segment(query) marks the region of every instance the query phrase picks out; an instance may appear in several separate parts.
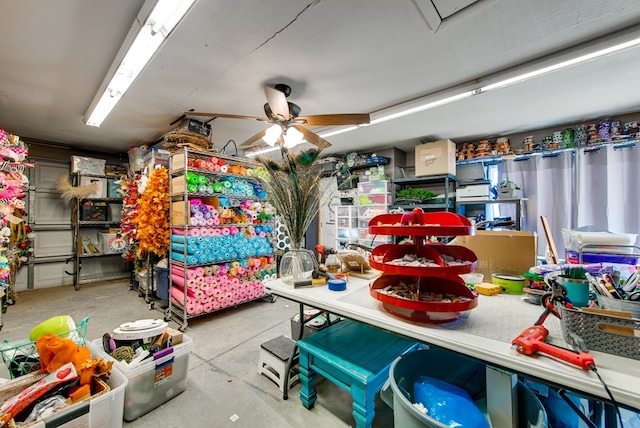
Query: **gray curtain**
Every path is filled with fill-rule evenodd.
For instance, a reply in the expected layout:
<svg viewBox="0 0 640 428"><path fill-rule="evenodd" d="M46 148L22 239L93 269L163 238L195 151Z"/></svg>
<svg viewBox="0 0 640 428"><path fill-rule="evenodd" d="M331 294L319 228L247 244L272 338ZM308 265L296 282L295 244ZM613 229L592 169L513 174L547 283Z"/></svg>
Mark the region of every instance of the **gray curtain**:
<svg viewBox="0 0 640 428"><path fill-rule="evenodd" d="M545 255L547 243L539 216L546 215L559 256L564 257L563 242L561 229L572 227L572 203L574 179L573 166L574 153L567 151L551 157L532 156L525 160L506 159L502 163L500 169L500 182L507 177L521 187L521 197L529 199L524 204L525 221L522 229L538 233L538 255Z"/></svg>
<svg viewBox="0 0 640 428"><path fill-rule="evenodd" d="M525 221L523 229L538 233L538 255L544 255L548 244L539 217L546 216L560 257L564 258L564 243L562 235L562 228L571 229L584 226L591 226L616 233L630 233L637 234L640 230L640 150L629 147L625 148L616 148L608 146L596 151L586 152L582 149L563 152L551 157L533 156L525 160L506 159L499 166L500 181L507 177L522 187L521 197L529 199L525 204Z"/></svg>

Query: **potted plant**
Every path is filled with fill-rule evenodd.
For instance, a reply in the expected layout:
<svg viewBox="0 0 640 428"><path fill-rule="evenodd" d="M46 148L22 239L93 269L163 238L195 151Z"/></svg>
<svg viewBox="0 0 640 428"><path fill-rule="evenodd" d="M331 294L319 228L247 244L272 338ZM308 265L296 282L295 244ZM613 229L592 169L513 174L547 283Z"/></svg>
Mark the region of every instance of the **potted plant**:
<svg viewBox="0 0 640 428"><path fill-rule="evenodd" d="M508 199L517 197L518 194L521 189L516 183L512 181L507 177L500 184L499 182L498 188L499 198L504 198Z"/></svg>
<svg viewBox="0 0 640 428"><path fill-rule="evenodd" d="M556 278L557 282L564 286L567 292L567 296L573 305L577 307L586 307L589 303L589 282L586 275L586 270L582 267L569 267L563 269L560 274Z"/></svg>

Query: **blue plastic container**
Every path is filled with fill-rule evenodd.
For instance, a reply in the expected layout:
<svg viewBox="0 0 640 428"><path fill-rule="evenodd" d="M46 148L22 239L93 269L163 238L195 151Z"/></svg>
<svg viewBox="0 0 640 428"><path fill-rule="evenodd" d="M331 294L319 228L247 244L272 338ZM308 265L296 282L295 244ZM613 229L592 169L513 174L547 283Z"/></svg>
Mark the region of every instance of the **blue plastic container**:
<svg viewBox="0 0 640 428"><path fill-rule="evenodd" d="M442 380L465 390L473 399L480 399L485 392L486 370L484 363L447 351L438 349L428 349L410 352L397 359L390 367L389 380L393 396L394 424L396 428L409 428L430 427L447 428L444 424L417 410L414 406L414 384L419 376L428 376ZM522 382L518 382L518 427L539 427L548 426L546 412L540 401L533 392L526 387Z"/></svg>
<svg viewBox="0 0 640 428"><path fill-rule="evenodd" d="M168 282L168 268L157 267L154 267L154 271L156 286L156 295L159 299L168 301L169 297Z"/></svg>

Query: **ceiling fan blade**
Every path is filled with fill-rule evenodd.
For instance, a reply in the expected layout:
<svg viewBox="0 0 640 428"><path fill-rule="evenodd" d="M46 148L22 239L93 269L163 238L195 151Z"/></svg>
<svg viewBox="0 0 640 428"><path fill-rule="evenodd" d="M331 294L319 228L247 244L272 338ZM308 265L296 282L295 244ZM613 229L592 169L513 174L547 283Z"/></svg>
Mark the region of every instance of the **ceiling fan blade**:
<svg viewBox="0 0 640 428"><path fill-rule="evenodd" d="M262 130L240 144L239 147L243 147L246 148L252 145L257 141L261 140L264 135L265 135L266 131L267 130Z"/></svg>
<svg viewBox="0 0 640 428"><path fill-rule="evenodd" d="M188 117L192 116L199 117L222 118L240 119L253 120L265 122L268 122L269 120L265 118L256 117L252 116L234 115L230 114L224 114L204 112L184 112L185 116Z"/></svg>
<svg viewBox="0 0 640 428"><path fill-rule="evenodd" d="M267 102L273 114L282 117L284 121L290 119L289 107L286 98L285 94L279 90L273 87L268 85L264 85L264 90Z"/></svg>
<svg viewBox="0 0 640 428"><path fill-rule="evenodd" d="M328 114L326 115L302 116L295 118L295 123L302 123L308 126L318 126L341 125L355 125L370 124L370 118L369 114Z"/></svg>
<svg viewBox="0 0 640 428"><path fill-rule="evenodd" d="M332 145L326 140L322 138L313 132L301 126L297 125L291 125L303 134L305 139L310 143L316 146L321 150L326 149Z"/></svg>

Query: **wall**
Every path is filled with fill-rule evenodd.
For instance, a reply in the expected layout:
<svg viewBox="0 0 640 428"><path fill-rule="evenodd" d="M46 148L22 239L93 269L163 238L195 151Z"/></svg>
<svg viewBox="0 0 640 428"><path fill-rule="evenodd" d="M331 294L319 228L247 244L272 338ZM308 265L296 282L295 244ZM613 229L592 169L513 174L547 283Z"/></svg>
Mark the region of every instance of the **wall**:
<svg viewBox="0 0 640 428"><path fill-rule="evenodd" d="M73 229L71 223L71 208L69 203L61 198L61 194L57 189L57 178L63 174L70 174L70 159L72 155L95 157L107 160L108 164L120 164L129 158L126 153L117 155L83 150L63 145L25 139L29 147L29 161L35 163L35 167L28 170L30 184L25 201L28 214L28 221L35 234L33 241L34 255L27 264L21 267L16 280L16 291L20 292L36 288L47 288L73 284L73 277L66 272L73 272ZM104 260L86 261L83 267L83 274L101 273L106 270L122 269L122 261L114 257L109 261Z"/></svg>

